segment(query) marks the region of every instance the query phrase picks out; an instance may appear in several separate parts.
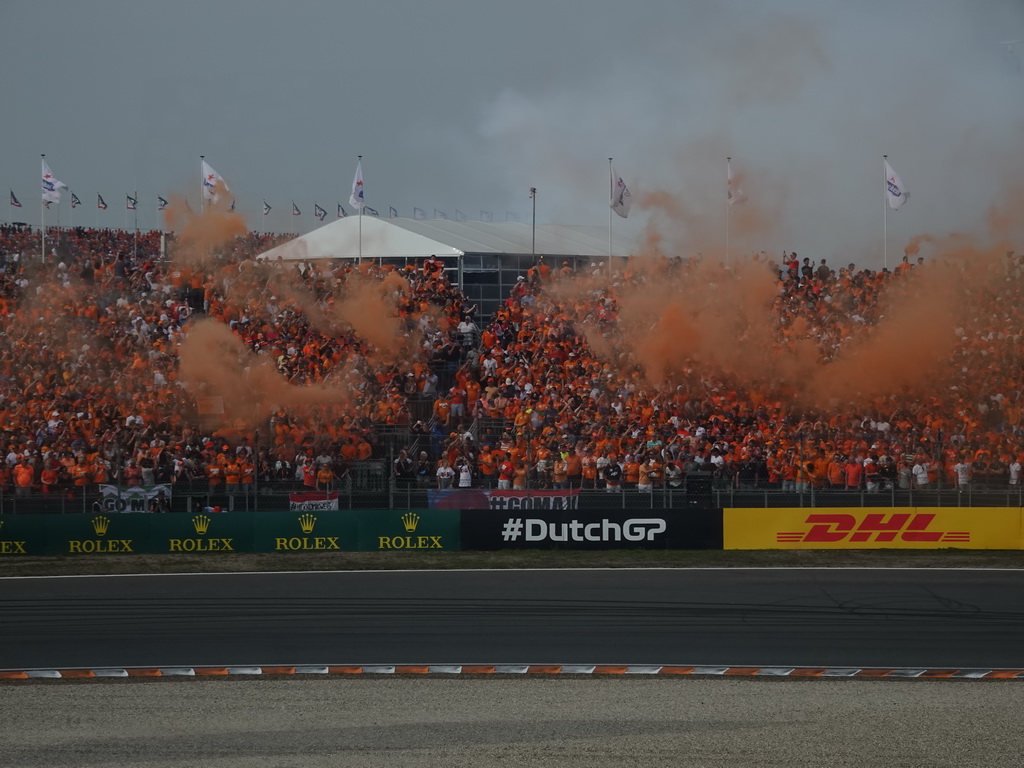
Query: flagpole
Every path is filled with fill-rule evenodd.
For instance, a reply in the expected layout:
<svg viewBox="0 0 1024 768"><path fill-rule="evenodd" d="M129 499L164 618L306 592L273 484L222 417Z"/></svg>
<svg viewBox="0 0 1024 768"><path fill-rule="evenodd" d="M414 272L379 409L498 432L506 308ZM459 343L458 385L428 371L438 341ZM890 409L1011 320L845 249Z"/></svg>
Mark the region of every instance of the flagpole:
<svg viewBox="0 0 1024 768"><path fill-rule="evenodd" d="M358 249L359 249L358 256L358 263L361 267L362 255L362 228L361 224L365 199L361 199L359 207L359 232L358 236L359 240ZM359 170L361 176L361 156L359 154L357 167Z"/></svg>
<svg viewBox="0 0 1024 768"><path fill-rule="evenodd" d="M45 242L46 238L45 215L45 202L41 196L40 200L41 200L41 247L40 262L42 263L45 259ZM45 162L45 154L41 154L41 164Z"/></svg>
<svg viewBox="0 0 1024 768"><path fill-rule="evenodd" d="M70 209L69 216L68 228L73 230L73 210L74 212L73 197L72 202ZM74 194L69 188L68 193L72 195Z"/></svg>
<svg viewBox="0 0 1024 768"><path fill-rule="evenodd" d="M200 208L201 216L204 212L204 190L205 190L202 164L205 162L205 155L200 155L201 161L201 176L200 199Z"/></svg>
<svg viewBox="0 0 1024 768"><path fill-rule="evenodd" d="M886 191L887 180L885 166L887 159L887 155L883 155L883 267L887 270L887 223L888 201Z"/></svg>
<svg viewBox="0 0 1024 768"><path fill-rule="evenodd" d="M727 156L727 186L726 209L725 255L725 261L727 265L730 263L730 245L731 223L730 199L728 194L732 191L729 187L729 181L731 156Z"/></svg>

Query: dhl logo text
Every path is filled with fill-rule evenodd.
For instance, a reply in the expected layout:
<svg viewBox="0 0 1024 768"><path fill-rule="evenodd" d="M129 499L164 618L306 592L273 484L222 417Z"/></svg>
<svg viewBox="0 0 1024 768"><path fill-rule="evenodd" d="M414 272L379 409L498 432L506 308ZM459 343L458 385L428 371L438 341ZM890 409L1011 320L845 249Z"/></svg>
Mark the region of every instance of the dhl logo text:
<svg viewBox="0 0 1024 768"><path fill-rule="evenodd" d="M835 543L844 541L862 543L876 542L880 543L897 541L933 543L937 542L970 543L971 535L969 531L945 531L927 530L937 515L929 513L867 513L858 523L858 517L850 514L810 514L804 522L812 527L807 531L777 532L776 537L778 543Z"/></svg>

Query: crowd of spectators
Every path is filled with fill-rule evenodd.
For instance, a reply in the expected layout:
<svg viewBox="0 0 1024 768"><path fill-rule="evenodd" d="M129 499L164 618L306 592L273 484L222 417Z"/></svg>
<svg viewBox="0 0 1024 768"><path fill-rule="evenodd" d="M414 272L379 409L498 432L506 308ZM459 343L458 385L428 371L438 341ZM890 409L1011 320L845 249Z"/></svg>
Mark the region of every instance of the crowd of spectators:
<svg viewBox="0 0 1024 768"><path fill-rule="evenodd" d="M660 386L644 380L642 366L622 350L634 343L617 324L621 293L644 282L685 281L697 273L707 281L707 265L672 258L640 271L627 264L607 279L590 279L587 292L558 290L558 282L574 278L567 264L555 270L541 262L523 277L483 332L479 355L465 365L447 399L462 402L481 427L479 449L473 442L446 457L453 466L461 460L473 465L478 483L495 487L559 489L569 487L604 490L682 488L689 476L709 477L717 487L778 489L798 492L820 489L880 491L978 486L1006 489L1020 486L1024 439L1021 405L1024 260L1010 253L1000 269L999 291L983 286L969 294L968 324L947 330L953 341L950 359L935 361L944 383L820 408L792 396L793 384L740 378L717 369L705 360L690 359ZM827 365L881 319L884 293L926 267L923 258L906 258L894 271L858 269L853 264L834 270L827 263L784 253L779 262L755 256L779 280L771 307L776 352L795 341L796 334L815 345L818 365ZM720 264L712 282L725 286L733 274ZM588 342L596 327L606 351L598 355ZM907 327L907 342L912 344L914 329Z"/></svg>
<svg viewBox="0 0 1024 768"><path fill-rule="evenodd" d="M312 490L345 489L361 465L386 463L397 487L623 490L682 489L690 477L710 477L720 487L865 490L1020 485L1024 435L1021 410L1023 299L1021 259L1009 255L1004 266L1007 285L998 295L979 290L969 322L954 331L958 340L944 365L954 386L933 393L893 392L829 410L807 406L772 389L771 382L742 380L696 358L653 385L634 361L594 349L595 332L611 350L630 343L617 323L623 291L644 281L684 277L697 260L659 259L641 270L632 261L586 276L587 291L558 291L558 284L583 278L566 264L552 269L541 259L519 281L493 317L480 319L434 258L416 264L261 262L254 257L290 237L253 233L230 240L199 263L176 260L174 238L159 233L80 228L49 230L46 253L40 258L39 232L23 227L1 227L0 237L0 422L4 443L0 488L22 494L70 493L108 483L125 486L182 483L230 494L251 494L259 483L280 483ZM878 322L884 291L927 265L907 258L895 271L840 268L786 254L777 262L760 259L779 278L772 306L776 344L782 348L798 331L815 345L820 366L834 361L849 338ZM211 317L231 329L249 353L268 359L292 387L343 380L352 395L331 404L283 404L259 422L220 423L205 407L202 385L183 385L177 349L196 317ZM317 320L355 279L387 285L388 306L404 338L401 355L385 355L350 326Z"/></svg>

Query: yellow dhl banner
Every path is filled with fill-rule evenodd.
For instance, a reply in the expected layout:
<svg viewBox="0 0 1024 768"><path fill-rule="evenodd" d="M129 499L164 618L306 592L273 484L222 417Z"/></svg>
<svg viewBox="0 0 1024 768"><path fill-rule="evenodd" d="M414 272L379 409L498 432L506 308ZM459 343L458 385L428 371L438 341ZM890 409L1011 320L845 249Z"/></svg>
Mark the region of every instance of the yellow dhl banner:
<svg viewBox="0 0 1024 768"><path fill-rule="evenodd" d="M724 549L873 549L877 548L914 549L965 548L976 549L1022 549L1022 508L982 507L969 508L953 507L873 508L854 507L850 508L804 508L724 509Z"/></svg>

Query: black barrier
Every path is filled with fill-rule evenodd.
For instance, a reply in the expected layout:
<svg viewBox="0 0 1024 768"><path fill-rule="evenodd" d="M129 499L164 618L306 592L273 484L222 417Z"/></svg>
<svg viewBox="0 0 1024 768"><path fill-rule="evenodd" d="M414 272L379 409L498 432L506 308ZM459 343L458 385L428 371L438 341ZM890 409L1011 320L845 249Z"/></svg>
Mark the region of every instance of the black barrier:
<svg viewBox="0 0 1024 768"><path fill-rule="evenodd" d="M696 508L691 510L654 509L650 510L597 512L584 510L533 510L519 511L463 510L461 516L461 542L463 550L526 549L530 548L595 550L610 549L723 549L722 509Z"/></svg>

